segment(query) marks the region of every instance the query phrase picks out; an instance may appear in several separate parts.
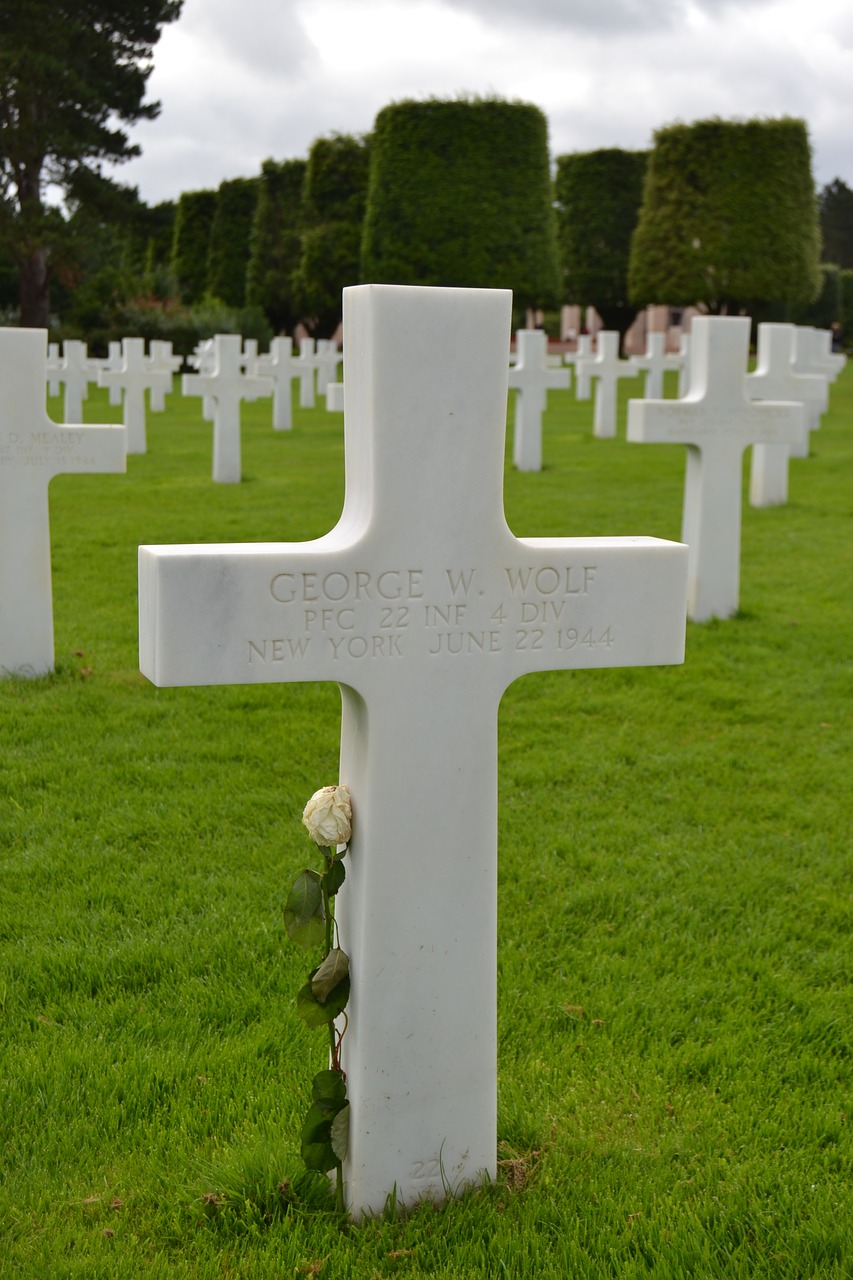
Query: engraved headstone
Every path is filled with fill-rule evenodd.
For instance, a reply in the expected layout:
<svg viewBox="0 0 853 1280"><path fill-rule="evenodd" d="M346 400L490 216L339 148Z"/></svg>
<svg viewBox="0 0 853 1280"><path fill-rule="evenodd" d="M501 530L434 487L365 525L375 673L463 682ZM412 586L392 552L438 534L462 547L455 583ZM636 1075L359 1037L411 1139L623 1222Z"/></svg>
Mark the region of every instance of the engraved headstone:
<svg viewBox="0 0 853 1280"><path fill-rule="evenodd" d="M618 331L603 330L598 333L596 355L579 361L577 368L596 383L594 407L594 434L598 439L616 436L617 408L618 399L617 390L619 378L636 377L636 371L628 360L621 359L619 355L620 336Z"/></svg>
<svg viewBox="0 0 853 1280"><path fill-rule="evenodd" d="M44 390L46 375L47 334L44 330L0 328L0 675L39 676L53 669L54 655L48 484L55 475L69 473L124 472L126 429L120 426L58 425L46 415Z"/></svg>
<svg viewBox="0 0 853 1280"><path fill-rule="evenodd" d="M215 335L213 346L213 369L208 373L184 374L182 378L182 394L202 396L204 404L209 404L213 415L213 480L218 483L240 483L242 474L241 455L241 400L255 400L272 394L273 384L269 377L243 375L240 368L241 352L241 339L239 335Z"/></svg>
<svg viewBox="0 0 853 1280"><path fill-rule="evenodd" d="M792 443L801 431L801 406L789 403L748 401L746 394L746 377L750 332L749 317L699 317L693 320L691 343L691 381L687 395L682 400L630 400L628 407L628 441L678 443L688 446L681 539L689 545L688 614L695 621L729 617L738 609L740 568L742 463L744 448L757 443Z"/></svg>
<svg viewBox="0 0 853 1280"><path fill-rule="evenodd" d="M513 458L515 467L521 471L539 471L542 467L542 416L546 407L548 389L569 388L571 370L547 367L547 336L544 330L524 329L516 333L516 360L509 371L508 386L516 390L514 419Z"/></svg>
<svg viewBox="0 0 853 1280"><path fill-rule="evenodd" d="M662 399L664 391L664 373L671 370L676 372L683 366L680 354L666 352L666 334L662 332L648 332L645 353L640 356L632 356L629 362L636 371L641 371L645 373L644 397L648 399Z"/></svg>
<svg viewBox="0 0 853 1280"><path fill-rule="evenodd" d="M123 400L123 420L127 430L127 450L129 454L144 454L147 450L146 427L146 390L153 388L160 389L164 396L166 391L171 389L172 375L168 369L151 367L145 356L145 343L143 338L123 338L122 343L122 361L120 369L100 370L98 378L100 386L109 388L120 387Z"/></svg>
<svg viewBox="0 0 853 1280"><path fill-rule="evenodd" d="M340 781L351 788L356 822L337 916L342 946L351 957L352 985L343 1050L351 1112L349 1152L343 1171L352 1214L381 1210L392 1189L399 1205L443 1198L496 1172L496 1096L497 712L504 689L525 671L681 663L684 643L686 547L652 538L516 538L506 525L502 498L511 294L507 291L365 285L344 290L346 494L341 520L316 542L150 547L140 548L140 666L151 681L164 686L334 680L343 699Z"/></svg>
<svg viewBox="0 0 853 1280"><path fill-rule="evenodd" d="M795 329L793 325L782 323L762 323L758 325L757 344L757 362L755 370L746 376L746 389L749 399L799 402L803 407L800 446L807 437L805 405L826 403L826 384L822 377L795 373L792 362ZM750 504L756 508L787 503L788 491L789 462L792 447L783 443L756 443L752 449L749 496Z"/></svg>

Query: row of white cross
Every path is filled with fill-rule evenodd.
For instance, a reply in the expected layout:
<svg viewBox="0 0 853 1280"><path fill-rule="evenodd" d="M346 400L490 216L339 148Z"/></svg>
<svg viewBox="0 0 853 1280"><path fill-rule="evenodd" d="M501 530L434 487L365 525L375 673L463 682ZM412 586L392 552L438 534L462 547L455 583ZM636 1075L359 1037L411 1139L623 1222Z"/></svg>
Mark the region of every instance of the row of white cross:
<svg viewBox="0 0 853 1280"><path fill-rule="evenodd" d="M497 709L505 687L526 672L681 663L693 548L651 537L517 538L506 525L502 501L511 295L503 290L465 290L366 285L344 293L346 499L338 526L314 542L139 548L140 668L162 686L335 680L343 701L339 780L352 791L355 819L345 884L338 898L340 944L350 956L352 985L343 1050L351 1117L345 1173L347 1203L353 1215L380 1210L392 1192L401 1206L444 1197L496 1173ZM44 334L5 331L0 388L0 599L4 607L0 662L8 667L8 604L29 572L48 577L47 480L61 470L122 470L125 432L117 427L56 427L44 408ZM738 318L695 321L690 387L684 400L634 402L628 438L677 440L688 447L688 481L699 493L701 510L686 523L689 536L721 541L727 535L703 508L740 506L740 458L747 444L792 442L801 428L803 404L748 401L744 379L750 321ZM50 666L42 652L32 669Z"/></svg>

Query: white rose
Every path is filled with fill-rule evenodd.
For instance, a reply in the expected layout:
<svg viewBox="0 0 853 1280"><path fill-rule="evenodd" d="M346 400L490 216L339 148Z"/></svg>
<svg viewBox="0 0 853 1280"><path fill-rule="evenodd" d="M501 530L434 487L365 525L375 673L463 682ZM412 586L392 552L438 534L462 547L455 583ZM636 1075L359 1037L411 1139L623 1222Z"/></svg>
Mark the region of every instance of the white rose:
<svg viewBox="0 0 853 1280"><path fill-rule="evenodd" d="M333 847L350 841L352 827L352 809L350 793L347 786L326 786L316 792L310 799L305 807L302 820L317 845Z"/></svg>

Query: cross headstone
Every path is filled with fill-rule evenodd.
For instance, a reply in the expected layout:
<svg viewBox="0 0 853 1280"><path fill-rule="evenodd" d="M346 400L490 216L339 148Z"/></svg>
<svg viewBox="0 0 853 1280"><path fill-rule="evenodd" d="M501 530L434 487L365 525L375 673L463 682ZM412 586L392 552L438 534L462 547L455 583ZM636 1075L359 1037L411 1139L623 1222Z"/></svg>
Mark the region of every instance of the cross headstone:
<svg viewBox="0 0 853 1280"><path fill-rule="evenodd" d="M350 1212L380 1211L393 1188L401 1206L445 1196L496 1172L496 1072L497 712L503 690L525 671L679 663L683 658L686 548L651 538L516 538L507 527L502 503L511 295L508 291L365 285L344 290L346 499L338 526L316 542L152 547L140 548L140 665L150 680L164 686L333 680L340 684L343 704L340 780L352 790L355 824L337 916L342 946L351 957L352 985L343 1050L352 1117L345 1177Z"/></svg>
<svg viewBox="0 0 853 1280"><path fill-rule="evenodd" d="M669 370L679 370L682 364L681 354L667 353L665 347L667 334L653 331L647 333L646 349L644 355L631 357L629 363L634 369L645 372L644 397L648 399L663 399L664 381L664 373Z"/></svg>
<svg viewBox="0 0 853 1280"><path fill-rule="evenodd" d="M318 367L314 338L307 337L300 340L300 352L298 360L299 384L299 404L301 408L313 408L315 404L315 375Z"/></svg>
<svg viewBox="0 0 853 1280"><path fill-rule="evenodd" d="M344 384L340 380L327 384L326 393L326 406L327 412L334 413L344 413Z"/></svg>
<svg viewBox="0 0 853 1280"><path fill-rule="evenodd" d="M183 363L183 356L173 353L173 345L171 341L152 339L149 344L149 354L146 360L147 367L152 371L164 371L168 373L168 380L149 387L149 401L152 412L165 412L165 395L171 390L173 376L180 370Z"/></svg>
<svg viewBox="0 0 853 1280"><path fill-rule="evenodd" d="M809 456L810 442L809 433L820 428L821 414L828 408L829 384L830 380L826 368L821 368L818 352L818 332L813 326L794 326L794 338L792 367L795 373L806 376L818 376L824 379L824 395L822 401L810 400L806 406L806 430L802 437L791 448L791 457L804 458Z"/></svg>
<svg viewBox="0 0 853 1280"><path fill-rule="evenodd" d="M108 341L108 356L99 363L99 371L119 371L122 367L122 346L121 341ZM122 388L117 382L109 385L108 394L108 403L114 407L122 405Z"/></svg>
<svg viewBox="0 0 853 1280"><path fill-rule="evenodd" d="M333 339L318 339L316 343L317 390L320 397L327 398L327 385L336 383L338 368L342 360L342 355Z"/></svg>
<svg viewBox="0 0 853 1280"><path fill-rule="evenodd" d="M244 373L250 376L254 376L259 373L258 364L260 358L258 348L258 339L246 338L243 341L243 347L240 362L241 368Z"/></svg>
<svg viewBox="0 0 853 1280"><path fill-rule="evenodd" d="M846 364L846 355L842 352L832 350L833 332L828 329L816 329L816 336L814 340L814 358L819 370L825 370L830 382L834 382Z"/></svg>
<svg viewBox="0 0 853 1280"><path fill-rule="evenodd" d="M58 343L48 343L48 349L46 369L48 384L48 395L52 397L58 396L60 391L60 381L59 376L62 366Z"/></svg>
<svg viewBox="0 0 853 1280"><path fill-rule="evenodd" d="M585 363L592 355L592 339L590 334L586 333L577 337L576 348L575 352L566 352L563 356L564 363L574 368L575 380L575 400L586 400L591 398L591 381Z"/></svg>
<svg viewBox="0 0 853 1280"><path fill-rule="evenodd" d="M800 440L807 439L805 404L825 402L826 386L823 378L810 375L796 374L792 365L794 325L781 323L762 323L758 325L757 346L757 366L746 378L746 392L750 399L800 402L803 407ZM783 443L756 443L752 450L749 496L750 504L756 508L787 503L789 463L792 447Z"/></svg>
<svg viewBox="0 0 853 1280"><path fill-rule="evenodd" d="M678 382L677 397L682 399L687 392L690 381L690 334L682 330L679 341L679 353L680 362L678 374Z"/></svg>
<svg viewBox="0 0 853 1280"><path fill-rule="evenodd" d="M291 387L293 380L300 375L298 358L294 356L292 339L288 337L278 337L271 340L269 354L259 357L258 366L258 374L270 378L273 388L273 429L279 431L292 429L292 396Z"/></svg>
<svg viewBox="0 0 853 1280"><path fill-rule="evenodd" d="M241 483L241 437L240 408L242 400L253 400L271 395L273 388L272 380L267 377L242 375L240 366L241 350L240 335L215 335L214 344L214 367L210 373L184 374L182 380L182 392L184 396L197 395L210 402L213 410L213 481L220 483Z"/></svg>
<svg viewBox="0 0 853 1280"><path fill-rule="evenodd" d="M578 371L582 369L586 375L596 382L594 409L594 434L598 439L616 436L617 402L618 379L637 375L630 362L619 357L620 336L618 331L601 330L597 336L597 355L578 361Z"/></svg>
<svg viewBox="0 0 853 1280"><path fill-rule="evenodd" d="M516 333L516 362L509 370L508 386L516 390L513 447L514 466L521 471L540 471L542 467L542 416L546 407L548 389L569 388L571 374L568 368L558 369L547 367L547 336L544 330L522 329Z"/></svg>
<svg viewBox="0 0 853 1280"><path fill-rule="evenodd" d="M0 333L0 674L39 676L53 669L54 657L48 486L53 476L66 473L121 472L125 470L125 428L120 426L58 425L47 416L44 393L46 373L47 334L44 330L1 328Z"/></svg>
<svg viewBox="0 0 853 1280"><path fill-rule="evenodd" d="M688 616L697 621L728 617L737 611L739 599L742 462L745 447L759 443L791 443L801 429L801 406L789 403L748 401L745 387L750 331L749 317L699 317L693 320L691 343L691 381L687 395L682 400L631 400L628 405L628 441L679 443L688 445L682 532L682 539L689 545Z"/></svg>
<svg viewBox="0 0 853 1280"><path fill-rule="evenodd" d="M62 358L59 371L55 376L64 389L63 418L65 423L78 423L82 418L82 402L88 397L88 383L97 381L98 371L94 363L88 359L86 344L79 340L67 340L62 342Z"/></svg>
<svg viewBox="0 0 853 1280"><path fill-rule="evenodd" d="M98 379L101 386L109 388L117 386L121 389L123 398L123 420L127 430L127 451L131 454L143 454L147 451L146 428L146 389L159 388L164 392L171 389L172 375L169 370L152 368L146 360L144 338L123 338L122 343L122 364L118 370L100 370Z"/></svg>

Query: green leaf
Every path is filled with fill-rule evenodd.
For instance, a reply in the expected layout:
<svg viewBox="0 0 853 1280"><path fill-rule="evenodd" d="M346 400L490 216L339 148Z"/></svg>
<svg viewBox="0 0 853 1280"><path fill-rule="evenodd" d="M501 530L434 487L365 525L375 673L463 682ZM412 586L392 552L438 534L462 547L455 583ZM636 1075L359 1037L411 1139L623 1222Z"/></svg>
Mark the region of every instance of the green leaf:
<svg viewBox="0 0 853 1280"><path fill-rule="evenodd" d="M304 948L309 949L321 944L325 938L325 917L322 888L322 877L316 872L306 868L296 877L284 908L284 918L287 931L291 939Z"/></svg>
<svg viewBox="0 0 853 1280"><path fill-rule="evenodd" d="M334 1149L331 1136L333 1126L341 1109L338 1104L327 1105L322 1102L315 1102L309 1109L301 1130L301 1154L306 1167L322 1172L327 1172L334 1168L340 1160ZM348 1109L345 1102L342 1109Z"/></svg>
<svg viewBox="0 0 853 1280"><path fill-rule="evenodd" d="M311 982L312 991L316 999L323 1004L335 989L349 974L349 959L346 953L338 948L332 948L312 977Z"/></svg>
<svg viewBox="0 0 853 1280"><path fill-rule="evenodd" d="M332 862L324 876L323 881L325 888L327 894L332 897L336 894L344 882L346 873L341 859L337 858Z"/></svg>
<svg viewBox="0 0 853 1280"><path fill-rule="evenodd" d="M346 1100L346 1084L340 1071L330 1069L319 1072L315 1075L312 1082L312 1096L314 1101L329 1106L343 1105Z"/></svg>
<svg viewBox="0 0 853 1280"><path fill-rule="evenodd" d="M301 1155L306 1168L323 1173L327 1173L334 1169L338 1163L330 1142L323 1143L303 1143L301 1147Z"/></svg>
<svg viewBox="0 0 853 1280"><path fill-rule="evenodd" d="M319 1027L333 1020L345 1008L350 992L350 981L348 976L339 982L325 1002L318 1001L312 989L311 978L299 991L296 998L297 1012L310 1027Z"/></svg>
<svg viewBox="0 0 853 1280"><path fill-rule="evenodd" d="M349 1127L350 1107L347 1103L335 1114L330 1127L330 1141L332 1150L338 1161L343 1162L346 1158L348 1151Z"/></svg>

